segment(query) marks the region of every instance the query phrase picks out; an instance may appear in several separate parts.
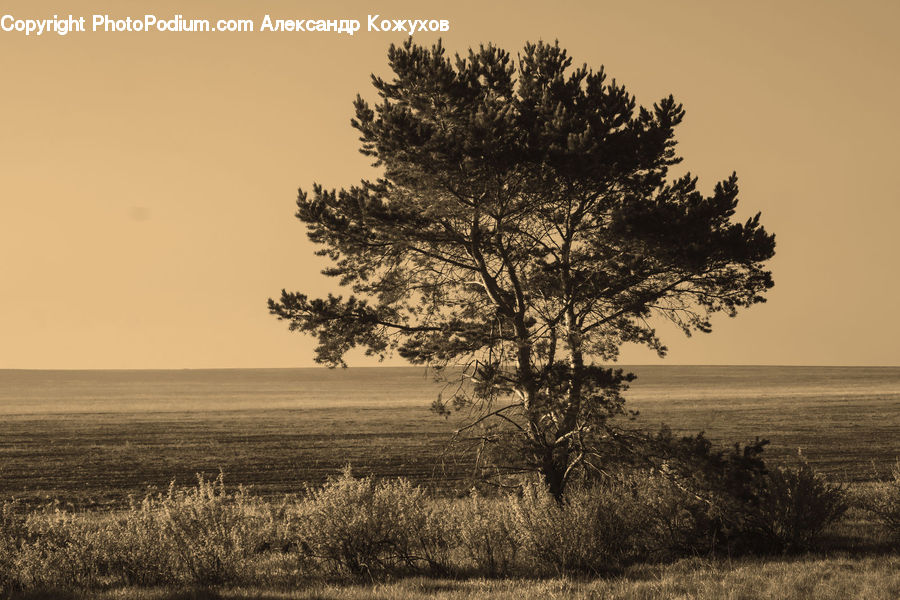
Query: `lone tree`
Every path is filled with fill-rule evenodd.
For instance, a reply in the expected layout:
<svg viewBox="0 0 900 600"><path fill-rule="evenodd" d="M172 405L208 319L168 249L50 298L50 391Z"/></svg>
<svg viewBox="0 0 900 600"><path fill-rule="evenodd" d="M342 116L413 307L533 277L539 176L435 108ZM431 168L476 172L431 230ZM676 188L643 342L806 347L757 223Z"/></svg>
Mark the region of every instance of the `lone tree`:
<svg viewBox="0 0 900 600"><path fill-rule="evenodd" d="M756 216L744 222L733 221L738 193L736 174L717 184L709 197L699 192L695 176L668 178L668 168L676 163L674 131L685 112L671 95L646 109L602 69L571 68L572 60L558 44L528 44L515 62L507 51L488 45L451 60L440 43L428 48L408 42L387 52L394 79L371 78L381 100L373 106L357 95L352 126L360 132L361 150L384 175L337 192L318 185L299 193L297 217L306 224L309 238L333 264L325 272L354 294L316 299L283 290L279 301L269 299L269 310L296 330L317 335L316 361L331 366L344 365L344 353L357 346L378 357L396 353L412 363L436 367L457 366L473 383L439 410L475 405L478 419L500 418L517 437L516 452L541 475L558 498L573 475L593 466L612 417L624 412L621 393L633 376L598 364L615 360L622 343L645 344L662 356L667 352L651 323L660 316L673 322L686 334L711 331L711 313L733 314L760 301L774 282L764 263L774 255L774 236L767 233Z"/></svg>

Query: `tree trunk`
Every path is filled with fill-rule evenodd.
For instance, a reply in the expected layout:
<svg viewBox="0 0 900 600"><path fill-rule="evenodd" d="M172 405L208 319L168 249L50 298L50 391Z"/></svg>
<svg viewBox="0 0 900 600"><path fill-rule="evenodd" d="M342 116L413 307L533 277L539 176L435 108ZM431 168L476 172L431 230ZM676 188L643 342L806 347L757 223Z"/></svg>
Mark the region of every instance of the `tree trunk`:
<svg viewBox="0 0 900 600"><path fill-rule="evenodd" d="M566 485L566 479L565 475L568 464L568 448L548 447L545 451L541 468L541 474L548 490L557 502L561 502L563 497Z"/></svg>
<svg viewBox="0 0 900 600"><path fill-rule="evenodd" d="M566 473L569 467L571 434L578 426L578 417L581 407L583 387L583 373L584 363L580 336L576 329L577 325L574 313L571 309L566 313L567 341L569 348L569 384L568 397L559 400L564 404L563 417L555 434L556 438L545 459L542 471L547 484L556 499L560 501L567 482Z"/></svg>

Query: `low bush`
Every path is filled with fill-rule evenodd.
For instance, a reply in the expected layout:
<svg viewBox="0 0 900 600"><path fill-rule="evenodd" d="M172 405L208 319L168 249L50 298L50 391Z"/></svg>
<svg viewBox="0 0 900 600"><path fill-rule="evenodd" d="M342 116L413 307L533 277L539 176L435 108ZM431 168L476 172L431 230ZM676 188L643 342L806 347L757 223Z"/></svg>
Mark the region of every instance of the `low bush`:
<svg viewBox="0 0 900 600"><path fill-rule="evenodd" d="M642 545L649 559L666 560L677 557L709 554L715 550L719 531L719 521L712 516L720 511L708 495L701 495L696 488L692 489L691 482L682 480L663 463L663 468L635 473L628 476L645 518L651 519L652 527L647 527L646 533L648 540Z"/></svg>
<svg viewBox="0 0 900 600"><path fill-rule="evenodd" d="M186 583L202 585L247 582L247 564L263 549L277 545L284 537L276 528L289 526L291 521L287 513L277 514L277 507L250 495L242 488L228 493L221 474L213 481L199 475L197 486L179 490L172 485L166 494L146 497L140 504L134 504L117 519L109 532L115 538L114 548L106 557L110 572L118 574L126 584L145 585L180 584Z"/></svg>
<svg viewBox="0 0 900 600"><path fill-rule="evenodd" d="M760 501L760 493L767 470L761 455L767 441L761 440L745 445L735 444L730 450L715 450L712 443L702 434L678 438L664 426L658 433L651 435L638 434L634 452L640 462L649 462L658 477L659 498L653 505L672 555L701 555L724 551L731 554L753 549L757 542L750 533L754 514ZM626 471L636 468L632 465L625 467Z"/></svg>
<svg viewBox="0 0 900 600"><path fill-rule="evenodd" d="M645 493L650 491L645 475L634 477L610 478L605 481L569 489L560 503L543 486L537 484L526 487L521 498L513 497L509 499L514 531L528 567L535 573L551 574L582 573L599 574L618 570L635 561L648 558L658 550L657 522L652 511L646 509L652 498Z"/></svg>
<svg viewBox="0 0 900 600"><path fill-rule="evenodd" d="M188 578L181 573L173 542L169 536L165 524L165 516L160 509L161 497L148 497L139 503L132 503L128 509L114 519L112 528L116 541L116 550L110 553L108 560L110 571L118 573L126 585L139 585L152 586L178 583Z"/></svg>
<svg viewBox="0 0 900 600"><path fill-rule="evenodd" d="M25 526L25 517L16 502L7 501L0 504L0 592L17 587L17 580L15 563L20 539L24 536Z"/></svg>
<svg viewBox="0 0 900 600"><path fill-rule="evenodd" d="M343 572L355 575L429 570L446 571L444 559L447 543L440 526L438 514L429 505L424 490L403 479L376 481L372 477L354 478L348 467L340 477L332 478L321 488L310 490L302 505L299 529L299 545L302 557L333 572Z"/></svg>
<svg viewBox="0 0 900 600"><path fill-rule="evenodd" d="M659 469L677 490L667 511L663 511L663 523L671 524L675 515L682 515L675 527L670 527L672 547L676 552L698 553L726 551L730 554L745 552L790 552L810 549L826 527L841 518L849 506L848 494L842 486L829 483L801 457L795 466L769 469L760 456L768 441L760 440L743 446L735 445L731 451L716 451L703 434L676 439L664 428L660 433L647 439L647 455L663 457Z"/></svg>
<svg viewBox="0 0 900 600"><path fill-rule="evenodd" d="M167 493L148 497L119 513L102 515L66 512L53 506L22 515L7 506L0 510L0 584L7 590L34 590L87 589L114 584L153 586L157 585L251 583L253 570L248 564L264 549L278 544L294 521L284 505L272 504L250 496L244 489L228 493L221 476L212 482L201 477L195 487L179 490L172 485Z"/></svg>
<svg viewBox="0 0 900 600"><path fill-rule="evenodd" d="M119 586L256 585L266 577L349 576L385 577L415 573L498 577L618 573L631 564L722 551L782 552L811 549L822 530L841 516L849 505L844 488L829 483L804 462L792 468L760 469L753 450L737 449L731 454L712 454L695 438L682 452L647 468L629 467L616 474L571 486L559 502L540 483L525 484L519 492L489 498L474 494L457 500L430 498L423 489L405 480L354 478L348 469L319 488L308 490L303 499L272 502L250 496L245 490L227 491L221 477L211 481L200 477L195 487L149 496L122 512L106 514L71 513L52 506L28 513L15 504L0 505L0 591L86 590ZM859 502L897 534L900 467L892 480L868 488Z"/></svg>
<svg viewBox="0 0 900 600"><path fill-rule="evenodd" d="M227 493L221 473L216 480L210 481L199 476L197 486L184 490L176 490L172 485L168 494L149 506L150 514L159 519L160 532L177 565L178 571L192 583L205 584L235 583L240 580L246 563L264 543L265 521L262 502L249 496L242 487L233 493Z"/></svg>
<svg viewBox="0 0 900 600"><path fill-rule="evenodd" d="M85 589L94 586L104 571L102 567L107 540L102 526L94 526L83 516L53 508L46 508L27 515L23 535L14 541L10 548L14 553L12 587L19 589L51 590L56 589Z"/></svg>
<svg viewBox="0 0 900 600"><path fill-rule="evenodd" d="M770 551L785 552L809 550L825 527L841 518L849 507L847 491L841 486L829 483L802 458L796 467L780 467L769 471L763 479L758 502L752 519L753 531Z"/></svg>
<svg viewBox="0 0 900 600"><path fill-rule="evenodd" d="M890 478L884 481L879 481L863 489L857 496L859 506L885 528L889 535L900 542L900 461L899 459L892 469Z"/></svg>
<svg viewBox="0 0 900 600"><path fill-rule="evenodd" d="M509 502L502 499L485 498L473 491L469 497L452 503L444 513L445 531L454 537L453 541L458 548L466 569L470 569L477 574L489 577L507 576L516 570L519 546Z"/></svg>

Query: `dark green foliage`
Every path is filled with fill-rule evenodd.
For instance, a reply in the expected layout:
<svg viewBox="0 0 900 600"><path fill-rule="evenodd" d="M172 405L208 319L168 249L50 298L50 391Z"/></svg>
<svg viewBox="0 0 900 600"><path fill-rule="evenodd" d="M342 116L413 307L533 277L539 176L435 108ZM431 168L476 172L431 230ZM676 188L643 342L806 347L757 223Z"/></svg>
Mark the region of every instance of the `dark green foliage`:
<svg viewBox="0 0 900 600"><path fill-rule="evenodd" d="M773 550L786 552L808 550L825 527L838 520L849 508L848 494L842 486L829 483L802 458L796 467L789 468L781 467L773 469L767 474L759 508L756 514L756 523L761 541Z"/></svg>
<svg viewBox="0 0 900 600"><path fill-rule="evenodd" d="M440 44L428 49L409 42L388 52L393 79L372 78L380 99L374 106L358 96L352 125L361 133L361 152L374 158L383 175L337 192L314 184L311 193L300 191L297 215L333 266L324 271L354 294L317 299L285 291L268 305L271 312L297 330L318 336L316 360L331 366L344 364L343 354L357 346L378 357L394 352L414 363L436 366L461 363L474 384L462 404L474 405L480 415L502 416L522 434L525 462L542 472L557 498L573 474L590 468L595 441L608 437L607 419L622 413L621 395L631 377L591 364L615 359L622 343L641 343L663 355L666 351L652 324L654 318L670 319L686 333L710 330L713 312L730 314L762 301L773 280L763 264L774 255L774 239L755 216L742 223L733 221L739 191L735 174L715 186L711 196L703 196L691 174L670 180L668 168L677 163L674 132L685 112L670 95L646 110L604 71L572 66L572 60L559 45L528 44L515 62L507 51L488 45L451 60Z"/></svg>
<svg viewBox="0 0 900 600"><path fill-rule="evenodd" d="M686 551L703 552L726 549L730 552L787 552L809 549L825 527L839 519L849 506L846 492L842 486L830 483L801 458L796 466L769 469L761 456L768 440L759 440L747 445L736 444L730 451L716 451L703 434L676 439L666 428L657 434L644 439L639 454L641 461L658 463L656 469L670 480L681 499L677 504L690 515L673 539L673 545Z"/></svg>
<svg viewBox="0 0 900 600"><path fill-rule="evenodd" d="M617 440L607 445L606 468L614 472L646 469L659 474L669 484L661 486L659 491L658 516L664 524L672 548L678 552L706 554L723 548L733 551L747 550L750 515L759 507L767 469L761 455L768 440L759 440L747 445L736 444L728 450L716 449L703 433L685 437L675 437L666 426L655 434L634 431L620 433Z"/></svg>

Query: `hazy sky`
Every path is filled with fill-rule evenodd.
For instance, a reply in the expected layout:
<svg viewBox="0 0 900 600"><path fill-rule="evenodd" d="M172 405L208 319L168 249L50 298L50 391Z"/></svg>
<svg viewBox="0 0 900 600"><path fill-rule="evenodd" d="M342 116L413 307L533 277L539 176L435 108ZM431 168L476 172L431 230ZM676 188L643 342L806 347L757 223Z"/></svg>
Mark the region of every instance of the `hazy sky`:
<svg viewBox="0 0 900 600"><path fill-rule="evenodd" d="M218 0L202 2L3 2L0 13L25 18L95 14L199 18L299 18L356 18L364 28L353 37L331 33L90 33L29 37L0 31L0 368L109 368L282 367L311 365L313 341L291 332L267 313L265 302L283 287L322 295L333 288L293 212L296 189L316 181L335 188L372 175L369 160L357 153L357 133L348 125L356 92L373 98L368 74L386 71L386 48L405 34L365 32L366 17L449 19L452 28L441 37L452 52L490 41L515 52L528 40L559 40L579 64L602 65L646 106L672 92L688 112L678 134L684 167L698 175L704 192L736 169L741 180L741 217L762 211L765 227L776 234L775 285L767 302L733 318L716 317L712 334L686 338L669 327L660 329L671 351L667 363L900 365L898 139L900 133L899 2L558 2L233 2ZM656 363L653 353L637 347L623 352L623 363ZM416 41L432 43L438 34L415 34Z"/></svg>

